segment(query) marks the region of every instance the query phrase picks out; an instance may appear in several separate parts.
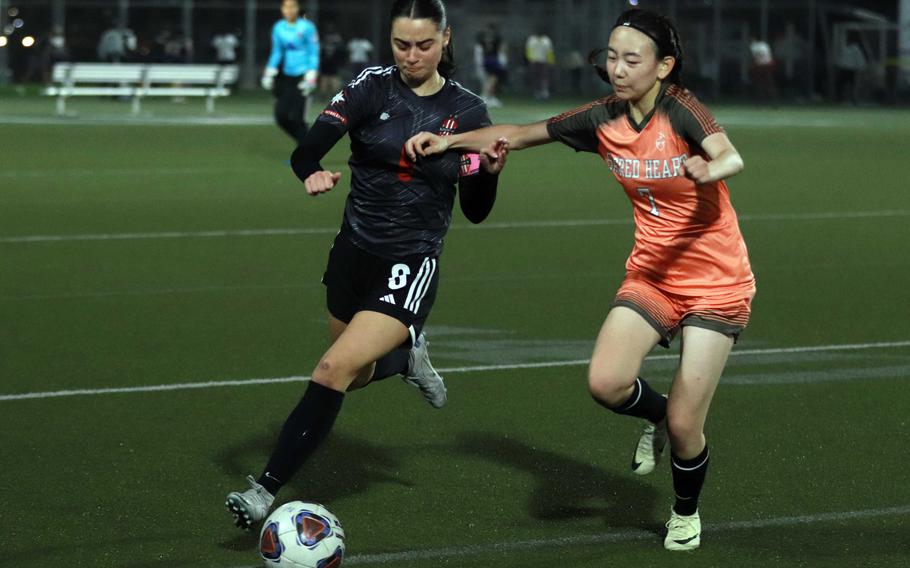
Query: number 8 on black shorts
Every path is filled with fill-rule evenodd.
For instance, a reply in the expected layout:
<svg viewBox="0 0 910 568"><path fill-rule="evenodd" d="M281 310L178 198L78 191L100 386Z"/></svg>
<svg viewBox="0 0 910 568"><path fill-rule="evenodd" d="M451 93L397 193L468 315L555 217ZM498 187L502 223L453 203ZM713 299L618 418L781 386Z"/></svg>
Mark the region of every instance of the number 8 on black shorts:
<svg viewBox="0 0 910 568"><path fill-rule="evenodd" d="M408 328L412 345L420 333L435 300L439 277L439 257L420 256L391 260L376 256L354 245L343 233L339 233L335 240L322 281L327 289L327 306L330 314L348 324L358 311L366 310L382 313L398 320Z"/></svg>

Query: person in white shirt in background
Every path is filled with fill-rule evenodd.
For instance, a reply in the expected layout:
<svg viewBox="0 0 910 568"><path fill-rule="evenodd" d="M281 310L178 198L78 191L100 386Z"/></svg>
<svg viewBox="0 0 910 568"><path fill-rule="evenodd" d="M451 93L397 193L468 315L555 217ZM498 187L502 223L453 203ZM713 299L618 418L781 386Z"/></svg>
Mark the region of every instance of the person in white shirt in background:
<svg viewBox="0 0 910 568"><path fill-rule="evenodd" d="M841 102L848 102L854 105L859 104L861 97L861 89L862 83L859 79L861 74L867 67L867 58L856 36L851 35L847 40L845 45L840 49L835 60L838 78L837 82L841 89L839 96Z"/></svg>
<svg viewBox="0 0 910 568"><path fill-rule="evenodd" d="M479 41L482 47L484 72L486 78L481 95L486 105L490 108L497 108L502 107L502 102L497 95L499 87L508 77L508 48L499 31L498 24L491 23L480 35Z"/></svg>
<svg viewBox="0 0 910 568"><path fill-rule="evenodd" d="M551 69L555 61L555 54L551 40L541 29L527 38L525 46L525 55L529 64L534 88L534 97L538 100L546 100L550 98L550 77Z"/></svg>
<svg viewBox="0 0 910 568"><path fill-rule="evenodd" d="M770 102L776 105L779 96L775 74L776 66L770 46L767 41L752 37L749 48L752 56L751 77L753 86L761 101Z"/></svg>
<svg viewBox="0 0 910 568"><path fill-rule="evenodd" d="M348 70L351 79L356 78L362 70L370 66L372 59L372 55L374 48L371 42L364 38L356 37L349 40L347 45L349 66Z"/></svg>
<svg viewBox="0 0 910 568"><path fill-rule="evenodd" d="M478 91L483 91L487 81L487 76L484 65L483 31L477 34L475 43L473 49L474 76L478 83Z"/></svg>
<svg viewBox="0 0 910 568"><path fill-rule="evenodd" d="M109 29L102 34L97 45L97 54L100 61L118 63L124 60L128 59L129 55L136 50L137 44L137 39L135 34L132 30L128 28L124 22L118 21Z"/></svg>
<svg viewBox="0 0 910 568"><path fill-rule="evenodd" d="M235 64L237 60L237 55L236 51L239 44L238 35L233 32L228 31L217 35L213 38L211 44L216 53L216 62L223 65Z"/></svg>

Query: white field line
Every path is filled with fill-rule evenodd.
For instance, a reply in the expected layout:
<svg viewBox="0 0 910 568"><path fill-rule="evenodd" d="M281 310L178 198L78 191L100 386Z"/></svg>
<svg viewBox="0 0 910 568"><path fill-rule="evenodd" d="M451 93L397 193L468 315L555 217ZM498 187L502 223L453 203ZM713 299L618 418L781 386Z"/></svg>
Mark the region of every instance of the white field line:
<svg viewBox="0 0 910 568"><path fill-rule="evenodd" d="M659 541L656 533L643 530L623 530L619 531L546 539L534 539L421 550L412 550L388 553L364 554L352 555L345 558L344 565L388 564L423 560L438 560L488 554L519 552L536 549L557 549L577 546L594 545L645 540ZM756 530L785 527L797 527L821 523L834 523L908 515L910 511L910 506L897 506L885 508L774 517L741 521L732 521L703 524L703 531L708 535L746 530ZM253 566L242 566L237 568L257 568Z"/></svg>
<svg viewBox="0 0 910 568"><path fill-rule="evenodd" d="M338 227L315 227L311 228L286 228L196 231L179 231L56 235L28 235L0 237L0 244L52 242L101 241L118 241L164 239L242 237L333 234L338 233ZM910 216L910 210L903 209L843 212L822 212L808 213L739 215L739 220L744 222L783 221L844 220ZM632 218L569 220L547 220L519 222L493 222L476 225L463 224L452 226L452 230L492 230L538 228L563 228L620 225L632 225Z"/></svg>
<svg viewBox="0 0 910 568"><path fill-rule="evenodd" d="M19 400L101 395L123 393L138 393L262 385L309 381L309 376L291 376L287 377L213 381L151 385L144 386L62 390L0 395L0 402ZM734 350L730 356L770 355L884 349L910 347L910 340L904 341L777 348ZM438 369L439 373L448 374L504 370L533 369L587 365L591 359L570 360L492 365L482 365L442 368ZM667 360L674 360L678 358L677 354L647 356L648 361Z"/></svg>

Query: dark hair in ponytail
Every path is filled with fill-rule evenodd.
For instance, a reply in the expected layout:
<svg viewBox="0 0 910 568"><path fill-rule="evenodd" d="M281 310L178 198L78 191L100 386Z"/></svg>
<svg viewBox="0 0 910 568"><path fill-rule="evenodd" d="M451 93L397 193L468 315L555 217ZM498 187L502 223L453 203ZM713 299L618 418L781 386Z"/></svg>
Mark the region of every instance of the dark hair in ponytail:
<svg viewBox="0 0 910 568"><path fill-rule="evenodd" d="M429 19L436 23L439 31L443 31L448 27L447 12L442 0L396 0L393 4L390 15L390 22L394 22L396 18L404 17L412 19ZM438 67L438 71L444 78L450 78L456 71L454 56L453 38L450 38L448 46L444 47L442 57Z"/></svg>
<svg viewBox="0 0 910 568"><path fill-rule="evenodd" d="M622 13L616 21L613 29L620 27L630 27L646 35L653 41L658 61L669 56L674 57L675 61L673 69L664 81L682 86L681 72L684 58L680 38L673 22L665 16L649 10L639 9L631 9ZM606 70L598 64L596 60L606 49L594 50L589 57L589 61L595 68L602 79L609 82Z"/></svg>

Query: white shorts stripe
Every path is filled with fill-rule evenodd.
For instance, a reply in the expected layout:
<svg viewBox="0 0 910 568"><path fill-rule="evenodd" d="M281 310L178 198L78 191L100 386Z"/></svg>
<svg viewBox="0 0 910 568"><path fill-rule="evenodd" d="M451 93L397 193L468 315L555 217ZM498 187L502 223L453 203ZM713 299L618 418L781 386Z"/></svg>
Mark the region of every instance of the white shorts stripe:
<svg viewBox="0 0 910 568"><path fill-rule="evenodd" d="M428 268L429 258L424 258L420 268L410 287L404 304L404 308L410 310L410 307L417 289Z"/></svg>
<svg viewBox="0 0 910 568"><path fill-rule="evenodd" d="M420 305L427 292L429 288L432 283L433 278L435 274L436 264L436 259L431 259L431 266L428 277L425 280L425 284L422 289L419 293L414 306L413 311L415 314L419 311Z"/></svg>

